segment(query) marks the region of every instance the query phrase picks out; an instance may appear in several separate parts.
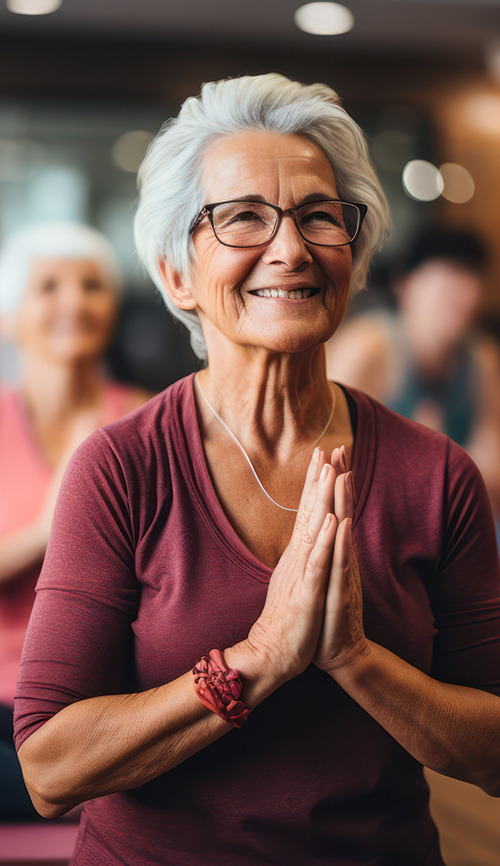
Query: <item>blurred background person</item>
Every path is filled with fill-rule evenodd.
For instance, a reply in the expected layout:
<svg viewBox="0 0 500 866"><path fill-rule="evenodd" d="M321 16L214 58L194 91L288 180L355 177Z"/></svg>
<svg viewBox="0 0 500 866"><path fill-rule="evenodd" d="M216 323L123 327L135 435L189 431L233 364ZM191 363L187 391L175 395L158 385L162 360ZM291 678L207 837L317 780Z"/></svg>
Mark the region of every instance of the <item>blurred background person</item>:
<svg viewBox="0 0 500 866"><path fill-rule="evenodd" d="M500 526L500 366L494 341L481 333L478 323L483 283L489 260L487 249L481 238L468 231L435 226L418 234L406 250L391 285L398 311L389 308L353 315L343 327L336 342L331 341L326 349L329 377L364 390L397 412L444 433L470 452L481 470Z"/></svg>
<svg viewBox="0 0 500 866"><path fill-rule="evenodd" d="M0 818L35 816L24 786L12 741L13 701L20 654L34 598L35 585L45 552L54 504L66 464L77 445L92 431L141 405L150 395L142 390L107 380L102 367L103 355L113 334L121 292L121 277L113 250L104 236L86 225L50 222L31 225L11 235L0 250L0 309L3 333L18 347L20 377L17 386L0 387L0 766Z"/></svg>

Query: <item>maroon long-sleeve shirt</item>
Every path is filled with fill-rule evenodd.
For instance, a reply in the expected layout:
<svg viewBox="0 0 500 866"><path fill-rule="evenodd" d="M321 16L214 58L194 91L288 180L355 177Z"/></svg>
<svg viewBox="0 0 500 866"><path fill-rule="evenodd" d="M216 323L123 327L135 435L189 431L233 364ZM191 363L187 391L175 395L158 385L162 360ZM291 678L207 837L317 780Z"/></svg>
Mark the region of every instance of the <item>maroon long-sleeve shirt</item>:
<svg viewBox="0 0 500 866"><path fill-rule="evenodd" d="M73 457L63 485L22 660L16 705L16 739L18 747L43 722L71 702L97 695L150 689L179 677L213 647L223 648L245 638L263 607L271 571L248 551L231 526L214 492L204 455L197 419L192 376L175 384L140 409L90 437ZM441 866L437 834L428 813L428 793L420 764L323 672L311 665L304 673L280 688L252 712L243 729L231 732L169 772L136 789L93 800L86 804L72 866L209 866L245 866L269 864L288 866ZM356 492L354 538L363 583L365 628L368 636L432 677L500 693L500 579L493 524L484 486L472 461L448 439L398 416L355 390L348 395L355 432L353 471Z"/></svg>

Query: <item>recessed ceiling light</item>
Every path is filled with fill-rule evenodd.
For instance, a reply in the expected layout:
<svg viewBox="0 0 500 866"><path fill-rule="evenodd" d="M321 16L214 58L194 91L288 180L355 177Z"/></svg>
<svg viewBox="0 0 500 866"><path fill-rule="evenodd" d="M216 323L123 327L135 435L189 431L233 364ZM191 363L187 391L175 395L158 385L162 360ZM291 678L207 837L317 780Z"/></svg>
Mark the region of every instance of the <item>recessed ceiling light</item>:
<svg viewBox="0 0 500 866"><path fill-rule="evenodd" d="M438 168L430 162L423 160L413 160L408 162L403 171L402 176L403 187L408 195L417 200L422 201L432 201L438 198L442 194L444 187L444 180Z"/></svg>
<svg viewBox="0 0 500 866"><path fill-rule="evenodd" d="M59 9L62 4L63 0L5 0L5 4L8 11L18 14L35 16L49 14Z"/></svg>
<svg viewBox="0 0 500 866"><path fill-rule="evenodd" d="M348 32L353 28L355 20L352 12L346 7L336 2L312 2L299 7L294 14L294 20L297 27L305 32L316 35L339 35Z"/></svg>

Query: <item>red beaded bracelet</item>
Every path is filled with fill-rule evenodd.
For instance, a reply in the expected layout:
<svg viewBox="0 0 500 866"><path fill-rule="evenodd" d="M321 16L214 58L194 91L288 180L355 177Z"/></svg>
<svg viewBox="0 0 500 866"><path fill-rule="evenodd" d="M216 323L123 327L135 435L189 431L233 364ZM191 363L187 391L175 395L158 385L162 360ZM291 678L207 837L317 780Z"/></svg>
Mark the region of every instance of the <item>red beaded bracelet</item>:
<svg viewBox="0 0 500 866"><path fill-rule="evenodd" d="M211 650L208 656L203 656L193 669L195 689L199 698L208 709L217 714L227 722L238 728L247 720L250 710L239 699L242 688L242 684L237 671L227 667L222 653L218 650Z"/></svg>

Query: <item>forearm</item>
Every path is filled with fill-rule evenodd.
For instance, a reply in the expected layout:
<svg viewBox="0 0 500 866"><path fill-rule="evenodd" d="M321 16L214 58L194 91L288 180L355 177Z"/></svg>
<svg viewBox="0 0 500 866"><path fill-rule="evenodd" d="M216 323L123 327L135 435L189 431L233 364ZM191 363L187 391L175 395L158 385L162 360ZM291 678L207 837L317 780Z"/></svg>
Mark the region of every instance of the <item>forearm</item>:
<svg viewBox="0 0 500 866"><path fill-rule="evenodd" d="M0 540L0 584L7 582L15 577L26 568L42 560L45 553L48 538L48 534L41 522L32 524Z"/></svg>
<svg viewBox="0 0 500 866"><path fill-rule="evenodd" d="M437 772L475 784L493 796L500 796L500 699L496 696L476 689L442 683L433 679L378 645L368 641L367 652L356 656L343 666L330 672L333 679L419 762Z"/></svg>
<svg viewBox="0 0 500 866"><path fill-rule="evenodd" d="M231 725L204 707L195 693L191 671L176 680L158 688L135 694L96 697L71 704L59 712L23 743L18 753L27 784L35 806L46 817L56 817L83 801L139 786L168 771L232 729ZM251 663L243 645L237 645L224 653L227 663L240 671L243 683L242 698L251 710L280 684L271 674Z"/></svg>

